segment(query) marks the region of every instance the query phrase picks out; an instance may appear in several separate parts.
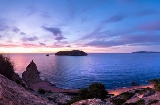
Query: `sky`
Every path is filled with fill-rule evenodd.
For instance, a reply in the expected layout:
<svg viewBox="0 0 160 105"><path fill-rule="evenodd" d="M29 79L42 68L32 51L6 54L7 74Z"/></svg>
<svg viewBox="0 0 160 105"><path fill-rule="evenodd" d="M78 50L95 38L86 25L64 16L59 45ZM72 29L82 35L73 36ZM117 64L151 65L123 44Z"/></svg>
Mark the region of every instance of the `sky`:
<svg viewBox="0 0 160 105"><path fill-rule="evenodd" d="M160 51L160 0L0 0L0 52L3 53L53 53L62 50L82 50L89 53L127 53L135 51Z"/></svg>

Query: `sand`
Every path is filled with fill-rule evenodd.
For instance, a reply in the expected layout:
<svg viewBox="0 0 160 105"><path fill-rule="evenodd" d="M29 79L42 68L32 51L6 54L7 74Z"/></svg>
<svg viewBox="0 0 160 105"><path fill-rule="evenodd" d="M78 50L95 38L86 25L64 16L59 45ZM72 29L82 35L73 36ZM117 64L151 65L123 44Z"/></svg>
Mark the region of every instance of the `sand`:
<svg viewBox="0 0 160 105"><path fill-rule="evenodd" d="M46 90L51 90L53 92L57 92L57 93L61 92L65 93L63 92L68 93L78 93L79 90L77 89L78 90L74 89L64 89L53 86L51 86L48 82L42 81L43 82L39 82L31 85L31 87L32 89L37 91L39 88L42 88ZM108 94L114 94L115 96L120 94L124 92L126 92L130 90L142 88L148 88L146 87L153 88L153 84L149 84L149 85L140 86L136 86L125 88L120 88L112 90L106 90L110 93Z"/></svg>
<svg viewBox="0 0 160 105"><path fill-rule="evenodd" d="M153 84L149 84L147 85L143 85L130 87L124 88L120 88L112 90L108 90L109 94L114 94L115 96L120 94L124 92L126 92L130 90L136 89L145 88L150 87L148 88L153 88L155 86Z"/></svg>

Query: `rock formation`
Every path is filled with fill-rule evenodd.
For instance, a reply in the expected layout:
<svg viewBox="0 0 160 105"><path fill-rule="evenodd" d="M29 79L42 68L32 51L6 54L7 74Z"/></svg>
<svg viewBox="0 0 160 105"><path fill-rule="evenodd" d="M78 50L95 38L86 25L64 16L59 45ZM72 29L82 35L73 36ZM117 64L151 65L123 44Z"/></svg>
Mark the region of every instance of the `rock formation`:
<svg viewBox="0 0 160 105"><path fill-rule="evenodd" d="M105 102L104 102L100 99L86 99L88 100L83 100L76 102L70 105L109 105Z"/></svg>
<svg viewBox="0 0 160 105"><path fill-rule="evenodd" d="M56 53L55 54L55 55L62 56L88 56L86 55L88 54L83 51L75 50L71 50L73 51L60 51Z"/></svg>
<svg viewBox="0 0 160 105"><path fill-rule="evenodd" d="M36 64L33 62L33 59L27 67L26 68L26 72L25 70L22 74L22 78L26 83L29 87L30 84L33 84L41 81L39 74L39 70L38 72Z"/></svg>
<svg viewBox="0 0 160 105"><path fill-rule="evenodd" d="M28 91L20 85L16 84L15 82L10 80L4 76L3 77L0 73L0 105L52 105L54 104L50 104L47 99L40 97L36 96L32 93Z"/></svg>

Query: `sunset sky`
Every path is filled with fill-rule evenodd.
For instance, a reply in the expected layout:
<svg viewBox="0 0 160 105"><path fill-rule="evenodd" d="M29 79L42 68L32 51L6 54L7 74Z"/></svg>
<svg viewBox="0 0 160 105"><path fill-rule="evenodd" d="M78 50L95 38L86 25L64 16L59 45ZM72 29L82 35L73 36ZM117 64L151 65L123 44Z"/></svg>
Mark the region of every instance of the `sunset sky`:
<svg viewBox="0 0 160 105"><path fill-rule="evenodd" d="M0 0L0 53L45 53L56 52L60 50L82 50L88 52L111 53L139 51L139 50L156 51L160 51L160 0Z"/></svg>

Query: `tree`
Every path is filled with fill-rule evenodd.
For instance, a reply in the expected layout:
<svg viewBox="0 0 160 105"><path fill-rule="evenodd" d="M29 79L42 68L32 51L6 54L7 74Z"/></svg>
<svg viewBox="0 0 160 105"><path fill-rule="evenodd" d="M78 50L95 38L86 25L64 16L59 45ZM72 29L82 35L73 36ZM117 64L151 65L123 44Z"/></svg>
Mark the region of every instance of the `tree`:
<svg viewBox="0 0 160 105"><path fill-rule="evenodd" d="M4 75L5 76L9 79L12 80L12 77L14 73L14 69L13 64L8 57L3 56L5 55L0 54L0 74Z"/></svg>
<svg viewBox="0 0 160 105"><path fill-rule="evenodd" d="M78 94L79 94L79 98L82 99L86 99L90 98L88 89L86 88L84 88L80 90Z"/></svg>
<svg viewBox="0 0 160 105"><path fill-rule="evenodd" d="M108 93L105 89L104 85L100 83L96 82L97 83L94 83L89 86L89 90L90 94L93 98L97 98L104 99Z"/></svg>

